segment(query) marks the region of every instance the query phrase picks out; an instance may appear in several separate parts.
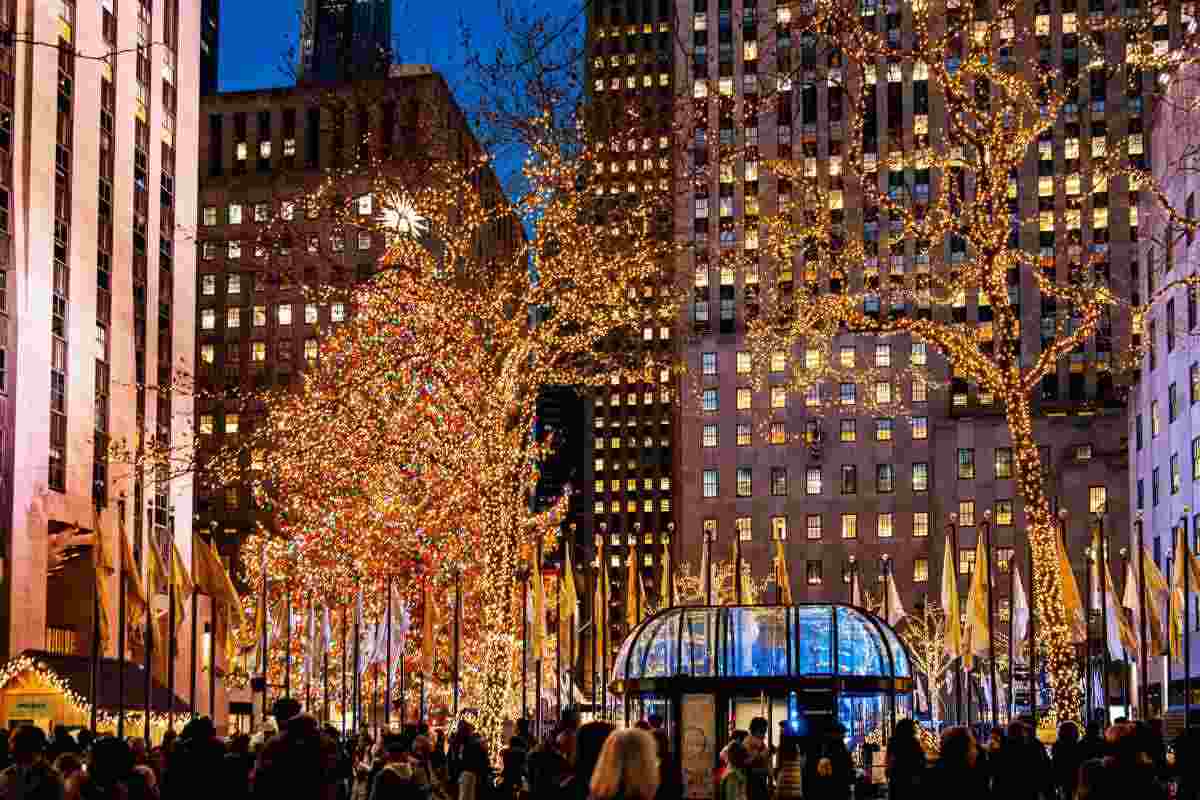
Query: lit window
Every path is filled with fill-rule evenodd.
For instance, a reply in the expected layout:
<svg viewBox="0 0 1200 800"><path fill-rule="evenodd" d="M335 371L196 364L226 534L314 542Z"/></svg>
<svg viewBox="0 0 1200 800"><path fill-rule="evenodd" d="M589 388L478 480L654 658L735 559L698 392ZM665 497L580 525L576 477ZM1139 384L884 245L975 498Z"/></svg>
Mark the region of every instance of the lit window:
<svg viewBox="0 0 1200 800"><path fill-rule="evenodd" d="M1150 420L1151 434L1152 438L1158 436L1160 428L1159 402L1156 400L1151 401Z"/></svg>
<svg viewBox="0 0 1200 800"><path fill-rule="evenodd" d="M357 235L357 248L361 251L369 250L372 245L372 238L370 233L365 231L360 231Z"/></svg>
<svg viewBox="0 0 1200 800"><path fill-rule="evenodd" d="M345 303L338 302L331 305L331 322L341 322L345 320L346 316L346 312Z"/></svg>
<svg viewBox="0 0 1200 800"><path fill-rule="evenodd" d="M305 324L317 324L319 319L318 314L318 306L314 303L309 303L305 304L304 317Z"/></svg>
<svg viewBox="0 0 1200 800"><path fill-rule="evenodd" d="M958 475L958 479L971 480L975 478L975 472L974 449L968 448L959 448L957 452Z"/></svg>
<svg viewBox="0 0 1200 800"><path fill-rule="evenodd" d="M752 496L752 471L750 468L738 467L736 473L736 495L739 497L748 497Z"/></svg>
<svg viewBox="0 0 1200 800"><path fill-rule="evenodd" d="M875 348L875 367L889 367L891 364L891 348L890 344L877 344Z"/></svg>
<svg viewBox="0 0 1200 800"><path fill-rule="evenodd" d="M856 392L857 386L853 383L841 383L839 387L839 400L842 406L852 406L856 404Z"/></svg>
<svg viewBox="0 0 1200 800"><path fill-rule="evenodd" d="M929 576L929 563L927 558L919 557L914 560L913 583L923 583L928 582Z"/></svg>
<svg viewBox="0 0 1200 800"><path fill-rule="evenodd" d="M201 326L202 330L215 330L216 324L216 313L215 309L202 309L200 314L201 318Z"/></svg>
<svg viewBox="0 0 1200 800"><path fill-rule="evenodd" d="M770 492L772 496L787 496L788 492L788 486L787 471L786 467L772 467L770 471Z"/></svg>
<svg viewBox="0 0 1200 800"><path fill-rule="evenodd" d="M294 219L296 205L295 201L286 200L281 202L280 215L283 220L290 221Z"/></svg>
<svg viewBox="0 0 1200 800"><path fill-rule="evenodd" d="M241 257L241 243L237 240L232 240L227 242L227 257L230 259L236 259Z"/></svg>
<svg viewBox="0 0 1200 800"><path fill-rule="evenodd" d="M277 319L278 325L287 326L292 324L292 305L288 303L283 303L278 306L277 313Z"/></svg>
<svg viewBox="0 0 1200 800"><path fill-rule="evenodd" d="M751 371L751 354L747 351L738 351L736 355L736 370L737 374L749 374Z"/></svg>
<svg viewBox="0 0 1200 800"><path fill-rule="evenodd" d="M994 516L995 524L1007 526L1013 524L1013 501L1009 500L996 500L994 504Z"/></svg>
<svg viewBox="0 0 1200 800"><path fill-rule="evenodd" d="M815 348L806 348L805 353L805 368L809 370L815 370L820 368L822 362L820 349Z"/></svg>
<svg viewBox="0 0 1200 800"><path fill-rule="evenodd" d="M875 432L875 440L879 442L887 442L892 441L894 430L894 420L891 418L880 418L876 419Z"/></svg>
<svg viewBox="0 0 1200 800"><path fill-rule="evenodd" d="M877 516L877 538L883 539L892 538L894 534L893 517L893 513L882 513Z"/></svg>
<svg viewBox="0 0 1200 800"><path fill-rule="evenodd" d="M717 375L717 353L713 352L704 352L702 355L702 374L708 376Z"/></svg>
<svg viewBox="0 0 1200 800"><path fill-rule="evenodd" d="M820 540L822 537L822 516L818 514L811 514L806 516L806 537L810 540Z"/></svg>
<svg viewBox="0 0 1200 800"><path fill-rule="evenodd" d="M1103 513L1107 512L1107 491L1105 486L1089 486L1089 511L1092 513ZM1177 455L1172 458L1177 460Z"/></svg>
<svg viewBox="0 0 1200 800"><path fill-rule="evenodd" d="M743 446L750 446L752 443L752 426L748 423L738 423L736 427L736 445L740 447Z"/></svg>
<svg viewBox="0 0 1200 800"><path fill-rule="evenodd" d="M238 414L234 413L228 413L225 417L225 432L228 434L233 434L238 433L240 425L240 418Z"/></svg>
<svg viewBox="0 0 1200 800"><path fill-rule="evenodd" d="M212 365L215 361L215 347L211 344L206 344L201 346L201 363Z"/></svg>
<svg viewBox="0 0 1200 800"><path fill-rule="evenodd" d="M202 210L202 224L205 226L215 226L217 223L217 210L215 206L204 206Z"/></svg>
<svg viewBox="0 0 1200 800"><path fill-rule="evenodd" d="M912 382L912 402L917 403L922 403L927 401L927 383L923 377L915 376Z"/></svg>
<svg viewBox="0 0 1200 800"><path fill-rule="evenodd" d="M914 538L926 538L929 534L929 512L913 512L913 534Z"/></svg>
<svg viewBox="0 0 1200 800"><path fill-rule="evenodd" d="M915 462L912 466L912 487L914 492L923 492L928 491L928 479L929 471L927 462Z"/></svg>
<svg viewBox="0 0 1200 800"><path fill-rule="evenodd" d="M857 539L857 515L853 513L843 513L841 516L841 537L844 539Z"/></svg>
<svg viewBox="0 0 1200 800"><path fill-rule="evenodd" d="M216 296L217 276L213 274L205 274L201 276L201 294L207 296Z"/></svg>
<svg viewBox="0 0 1200 800"><path fill-rule="evenodd" d="M227 212L228 224L242 224L243 220L243 206L239 203L231 203L228 205Z"/></svg>
<svg viewBox="0 0 1200 800"><path fill-rule="evenodd" d="M771 389L771 407L775 409L781 409L786 408L787 402L787 391L786 387L780 386L773 386Z"/></svg>
<svg viewBox="0 0 1200 800"><path fill-rule="evenodd" d="M852 443L856 441L856 420L852 419L841 419L840 423L839 438L841 442Z"/></svg>
<svg viewBox="0 0 1200 800"><path fill-rule="evenodd" d="M1009 479L1013 477L1013 452L1012 448L996 448L994 452L994 474L996 479Z"/></svg>
<svg viewBox="0 0 1200 800"><path fill-rule="evenodd" d="M267 314L265 305L256 305L252 307L252 325L255 327L265 327L267 323Z"/></svg>
<svg viewBox="0 0 1200 800"><path fill-rule="evenodd" d="M227 328L236 328L240 327L240 314L241 308L228 308L226 312L227 318Z"/></svg>
<svg viewBox="0 0 1200 800"><path fill-rule="evenodd" d="M311 363L317 361L319 351L317 338L309 338L305 340L304 346L305 360Z"/></svg>
<svg viewBox="0 0 1200 800"><path fill-rule="evenodd" d="M717 469L707 469L703 471L702 482L703 497L708 498L714 498L718 496L719 490L719 481Z"/></svg>
<svg viewBox="0 0 1200 800"><path fill-rule="evenodd" d="M924 416L915 416L911 418L911 435L914 440L924 440L928 438L928 418Z"/></svg>
<svg viewBox="0 0 1200 800"><path fill-rule="evenodd" d="M784 422L772 422L770 425L769 438L770 444L779 445L786 443L786 427Z"/></svg>
<svg viewBox="0 0 1200 800"><path fill-rule="evenodd" d="M251 360L255 362L264 362L266 359L266 343L261 341L256 341L251 343Z"/></svg>
<svg viewBox="0 0 1200 800"><path fill-rule="evenodd" d="M895 469L893 464L876 464L876 489L878 493L890 493L894 492L895 480Z"/></svg>
<svg viewBox="0 0 1200 800"><path fill-rule="evenodd" d="M845 368L851 368L855 366L855 350L854 346L844 345L840 348L839 355L839 361L841 366Z"/></svg>
<svg viewBox="0 0 1200 800"><path fill-rule="evenodd" d="M892 402L892 387L890 383L886 381L877 381L874 385L875 402L878 404L888 404Z"/></svg>
<svg viewBox="0 0 1200 800"><path fill-rule="evenodd" d="M787 538L787 518L783 516L773 516L771 519L771 525L772 539L779 541L785 541Z"/></svg>
<svg viewBox="0 0 1200 800"><path fill-rule="evenodd" d="M963 527L975 526L975 504L973 500L960 500L958 504L958 524Z"/></svg>
<svg viewBox="0 0 1200 800"><path fill-rule="evenodd" d="M822 473L820 467L808 467L806 473L806 495L820 495L822 491Z"/></svg>
<svg viewBox="0 0 1200 800"><path fill-rule="evenodd" d="M719 442L718 435L718 426L714 424L707 424L703 426L702 435L702 447L717 447Z"/></svg>
<svg viewBox="0 0 1200 800"><path fill-rule="evenodd" d="M786 353L782 351L775 351L771 353L770 360L770 371L773 373L780 373L784 372L786 363Z"/></svg>
<svg viewBox="0 0 1200 800"><path fill-rule="evenodd" d="M214 414L201 414L199 418L199 424L198 429L200 434L205 435L211 435L214 431Z"/></svg>
<svg viewBox="0 0 1200 800"><path fill-rule="evenodd" d="M822 561L808 560L806 563L806 584L814 586L823 584Z"/></svg>
<svg viewBox="0 0 1200 800"><path fill-rule="evenodd" d="M748 517L739 517L735 519L735 532L738 539L743 542L747 542L752 540L752 519Z"/></svg>
<svg viewBox="0 0 1200 800"><path fill-rule="evenodd" d="M739 410L749 410L751 407L752 393L750 388L746 387L738 387L736 394L736 408Z"/></svg>

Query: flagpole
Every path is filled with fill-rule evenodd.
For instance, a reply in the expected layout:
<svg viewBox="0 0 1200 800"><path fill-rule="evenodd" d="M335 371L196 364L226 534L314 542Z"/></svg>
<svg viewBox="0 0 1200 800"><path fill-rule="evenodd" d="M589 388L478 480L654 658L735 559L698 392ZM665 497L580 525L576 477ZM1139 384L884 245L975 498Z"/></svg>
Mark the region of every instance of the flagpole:
<svg viewBox="0 0 1200 800"><path fill-rule="evenodd" d="M349 621L348 616L348 603L343 603L343 610L342 640L341 655L341 730L342 736L344 739L346 734L347 700L346 671L347 665L347 633Z"/></svg>
<svg viewBox="0 0 1200 800"><path fill-rule="evenodd" d="M144 637L144 700L143 711L144 715L143 730L143 736L148 749L151 745L151 729L150 724L152 685L152 655L154 644L154 600L157 588L147 579L146 586L146 603ZM143 559L150 557L148 548L142 547ZM144 532L143 541L150 541L149 534ZM146 531L152 530L152 526L147 526ZM168 698L169 703L174 698ZM155 546L151 541L150 546Z"/></svg>
<svg viewBox="0 0 1200 800"><path fill-rule="evenodd" d="M1104 696L1102 708L1104 722L1107 727L1109 715L1110 700L1111 696L1109 686L1110 656L1108 616L1108 597L1110 589L1109 582L1110 577L1107 556L1107 544L1104 523L1103 511L1097 511L1096 516L1100 562L1101 604L1103 637L1104 642L1102 662L1103 668L1103 679L1102 683Z"/></svg>
<svg viewBox="0 0 1200 800"><path fill-rule="evenodd" d="M124 542L123 529L124 519L122 514L117 525L122 526L120 540L117 544L119 564L118 579L118 684L119 706L118 710L117 737L124 739L124 730L126 701L125 694L125 668L126 664L125 647L125 631L126 597L125 575L127 567L124 557ZM120 508L123 512L123 500ZM92 702L95 703L95 695ZM96 535L100 535L98 530Z"/></svg>
<svg viewBox="0 0 1200 800"><path fill-rule="evenodd" d="M290 582L285 588L285 603L286 607L285 616L285 664L284 693L285 697L291 697L291 664L292 658L291 635L291 614L292 610L291 601L291 589Z"/></svg>
<svg viewBox="0 0 1200 800"><path fill-rule="evenodd" d="M1084 719L1085 725L1090 723L1094 715L1094 700L1092 644L1090 619L1093 601L1092 574L1095 563L1095 554L1090 544L1085 550L1086 571L1085 580L1085 663L1084 673L1085 687L1085 711ZM1064 520L1063 541L1063 546L1066 550L1065 522Z"/></svg>
<svg viewBox="0 0 1200 800"><path fill-rule="evenodd" d="M556 583L556 623L555 656L556 678L555 682L556 694L556 715L561 721L562 711L562 643L561 639L563 630L562 583L565 573L561 570ZM639 593L639 606L640 604L640 591Z"/></svg>
<svg viewBox="0 0 1200 800"><path fill-rule="evenodd" d="M1181 517L1182 542L1183 548L1181 556L1184 560L1183 573L1184 646L1184 729L1188 730L1190 719L1191 693L1190 646L1191 621L1190 617L1191 601L1190 595L1191 591L1190 582L1191 554L1188 542L1188 521L1187 516L1190 511L1189 506L1184 506L1184 513Z"/></svg>
<svg viewBox="0 0 1200 800"><path fill-rule="evenodd" d="M1124 678L1122 688L1122 694L1125 717L1132 718L1132 702L1131 675L1134 668L1134 664L1126 647L1126 642L1123 641L1122 649L1124 668L1123 667ZM1129 569L1129 551L1127 547L1121 547L1119 553L1121 560L1121 573L1123 577L1122 598L1128 596L1130 574ZM1116 611L1125 620L1123 601Z"/></svg>
<svg viewBox="0 0 1200 800"><path fill-rule="evenodd" d="M461 652L460 635L461 637L460 623L462 599L461 582L461 567L455 571L455 615L453 623L453 633L454 637L453 646L453 716L457 719L459 711Z"/></svg>
<svg viewBox="0 0 1200 800"><path fill-rule="evenodd" d="M599 568L590 575L591 599L589 614L591 621L591 662L590 666L591 702L593 715L595 714L598 697L598 683L599 671L598 667L600 624L597 613L599 597ZM591 572L591 570L585 570L585 574ZM597 558L597 564L601 560Z"/></svg>
<svg viewBox="0 0 1200 800"><path fill-rule="evenodd" d="M529 630L530 622L528 612L530 575L527 569L522 576L522 669L521 673L522 693L522 718L528 721L528 682Z"/></svg>
<svg viewBox="0 0 1200 800"><path fill-rule="evenodd" d="M195 699L197 684L197 632L198 600L199 586L193 583L191 599L191 629L189 662L190 674L190 683L189 712L192 717L196 717L195 704ZM195 571L194 567L195 551L192 555L193 563L193 575ZM193 534L193 552L195 536Z"/></svg>
<svg viewBox="0 0 1200 800"><path fill-rule="evenodd" d="M385 654L386 666L385 689L385 700L383 714L385 727L390 728L390 708L392 700L392 629L393 625L392 610L392 594L393 578L390 574L387 579L386 618L386 631Z"/></svg>
<svg viewBox="0 0 1200 800"><path fill-rule="evenodd" d="M400 724L402 729L406 722L407 703L406 698L406 674L405 651L404 643L401 643L399 658L399 684L400 706Z"/></svg>
<svg viewBox="0 0 1200 800"><path fill-rule="evenodd" d="M354 696L352 700L353 710L353 733L357 736L361 728L361 679L360 668L361 646L361 622L359 610L361 606L361 587L359 587L359 603L356 607L356 614L354 622L354 661L353 668Z"/></svg>
<svg viewBox="0 0 1200 800"><path fill-rule="evenodd" d="M1138 535L1138 580L1140 627L1141 634L1140 641L1140 658L1141 664L1139 679L1139 719L1147 720L1148 692L1148 654L1149 646L1146 602L1144 525L1142 512L1138 512L1135 523Z"/></svg>
<svg viewBox="0 0 1200 800"><path fill-rule="evenodd" d="M169 628L168 643L168 659L167 672L169 709L168 714L168 729L173 730L174 705L175 697L176 635L175 593L176 589L174 547L174 508L170 507L168 515L168 536L169 542L167 559L168 565L168 624Z"/></svg>
<svg viewBox="0 0 1200 800"><path fill-rule="evenodd" d="M269 578L266 565L266 542L265 537L260 547L261 602L260 617L262 632L260 646L260 659L262 686L262 710L264 721L268 713L267 704L268 700L269 652L269 638L268 588Z"/></svg>
<svg viewBox="0 0 1200 800"><path fill-rule="evenodd" d="M1008 670L1007 704L1008 722L1012 721L1015 713L1014 682L1015 662L1014 658L1015 612L1015 571L1016 549L1014 540L1014 546L1010 553L1008 565L1009 583L1009 589L1008 593L1009 601Z"/></svg>
<svg viewBox="0 0 1200 800"><path fill-rule="evenodd" d="M704 554L703 563L705 566L705 574L703 577L703 584L705 596L705 605L712 606L712 585L711 576L712 572L711 555L712 533L704 531Z"/></svg>
<svg viewBox="0 0 1200 800"><path fill-rule="evenodd" d="M850 554L849 559L849 579L847 591L848 593L848 602L852 607L854 604L854 588L857 569L857 560L855 554Z"/></svg>
<svg viewBox="0 0 1200 800"><path fill-rule="evenodd" d="M676 595L674 583L675 564L674 547L674 536L675 522L668 522L668 537L666 545L667 555L668 579L668 602L671 607L674 607L674 599Z"/></svg>
<svg viewBox="0 0 1200 800"><path fill-rule="evenodd" d="M736 605L741 605L743 601L742 595L741 578L742 565L741 554L741 540L740 531L735 529L734 534L734 549L735 561L734 580L735 586L734 590L735 602Z"/></svg>
<svg viewBox="0 0 1200 800"><path fill-rule="evenodd" d="M1027 591L1028 595L1029 617L1028 635L1029 643L1029 678L1031 714L1034 730L1037 726L1037 702L1038 698L1037 663L1036 612L1035 587L1036 583L1033 572L1033 553L1032 542L1027 533L1028 585Z"/></svg>
<svg viewBox="0 0 1200 800"><path fill-rule="evenodd" d="M323 654L323 667L322 671L323 685L323 723L328 724L330 720L329 699L329 681L328 662L330 642L326 642L325 652Z"/></svg>
<svg viewBox="0 0 1200 800"><path fill-rule="evenodd" d="M215 597L210 602L211 621L210 626L209 671L210 718L215 724L216 694L216 672L218 639L217 632L217 616L218 612ZM231 660L230 655L227 651L226 656L227 670L228 672ZM232 625L232 618L227 623ZM228 641L226 636L226 645Z"/></svg>
<svg viewBox="0 0 1200 800"><path fill-rule="evenodd" d="M543 631L543 640L538 643L535 662L536 668L534 685L535 697L535 716L536 722L535 729L539 738L541 737L543 719L541 697L542 687L543 657L545 623L544 618L545 608L544 593L544 583L538 583L543 587L541 592L542 600L542 609L543 619L534 624L541 624L537 629ZM540 573L542 562L542 540L539 534L536 550L536 559L532 568L539 571L539 581L542 580Z"/></svg>
<svg viewBox="0 0 1200 800"><path fill-rule="evenodd" d="M98 524L93 531L95 542L93 546L93 565L94 569L92 613L92 635L90 665L90 695L92 699L90 719L90 729L94 736L97 730L98 718L97 713L99 705L96 701L99 684L99 666L101 654L101 613L99 587L101 572L100 552L102 547L100 540L101 535Z"/></svg>
<svg viewBox="0 0 1200 800"><path fill-rule="evenodd" d="M310 640L305 643L308 655L305 660L305 685L304 689L305 697L303 706L305 713L311 713L311 673L313 666L313 660L312 656L313 642ZM312 620L312 624L306 632L306 636L315 638L317 621L315 620L312 596L310 593L308 604L308 618Z"/></svg>
<svg viewBox="0 0 1200 800"><path fill-rule="evenodd" d="M983 512L983 534L985 539L986 579L988 623L989 666L990 670L989 678L991 693L989 701L993 726L998 726L998 703L995 642L995 610L993 576L993 557L991 532L991 510L986 508Z"/></svg>
<svg viewBox="0 0 1200 800"><path fill-rule="evenodd" d="M953 556L952 565L955 596L958 592L959 564L959 552L957 530L957 514L952 512L949 517L948 531ZM956 659L955 672L955 718L957 724L961 724L963 719L962 694L962 671L961 652Z"/></svg>

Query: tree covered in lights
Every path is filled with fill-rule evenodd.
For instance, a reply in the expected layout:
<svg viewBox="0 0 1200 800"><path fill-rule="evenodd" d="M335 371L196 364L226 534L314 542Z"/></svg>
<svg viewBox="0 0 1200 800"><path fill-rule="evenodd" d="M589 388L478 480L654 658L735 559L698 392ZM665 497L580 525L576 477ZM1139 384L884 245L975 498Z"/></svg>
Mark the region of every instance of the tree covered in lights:
<svg viewBox="0 0 1200 800"><path fill-rule="evenodd" d="M969 384L1002 415L1013 438L1014 473L1034 554L1037 629L1059 719L1077 718L1081 699L1079 674L1054 551L1055 524L1045 492L1032 398L1046 376L1099 335L1107 340L1128 328L1125 286L1111 283L1105 248L1088 248L1086 232L1106 226L1108 210L1091 203L1096 191L1134 192L1148 180L1131 159L1141 144L1132 137L1109 148L1093 147L1085 174L1052 175L1037 184L1051 200L1031 205L1018 195L1019 178L1053 146L1053 132L1076 100L1079 78L1037 58L1042 21L1015 2L982 5L954 0L903 5L904 33L892 38L880 26L873 6L847 0L815 0L781 14L778 23L818 51L821 70L803 64L780 82L826 80L842 92L848 122L837 153L819 161L811 156L752 164L778 179L779 203L745 231L745 250L722 249L718 267L756 276L747 282L748 338L758 376L776 373L800 401L813 408L839 404L838 379L870 388L857 404L894 413L930 389L947 384L965 395ZM1174 68L1184 59L1154 45L1154 27L1142 14L1073 16L1090 69L1141 82L1142 71ZM876 337L876 341L923 342L946 359L948 376L919 363L905 373L885 369L873 376L842 356L833 343L846 336ZM880 147L878 108L909 76L914 80L914 125L911 134L892 128L889 148ZM1023 286L1032 286L1043 303L1055 308L1053 329L1042 328L1040 340L1022 335L1019 305ZM1093 43L1121 33L1127 43L1125 62L1107 63ZM1019 232L1031 228L1054 233L1050 253L1022 249ZM752 167L736 145L721 151L722 171L732 173ZM698 106L707 103L712 90L696 91ZM1054 196L1066 196L1066 209L1054 207Z"/></svg>

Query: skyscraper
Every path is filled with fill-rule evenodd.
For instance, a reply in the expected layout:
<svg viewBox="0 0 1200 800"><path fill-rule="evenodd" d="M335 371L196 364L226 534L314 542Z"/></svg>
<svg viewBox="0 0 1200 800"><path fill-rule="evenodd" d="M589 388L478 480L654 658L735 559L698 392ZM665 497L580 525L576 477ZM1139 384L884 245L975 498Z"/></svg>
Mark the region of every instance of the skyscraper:
<svg viewBox="0 0 1200 800"><path fill-rule="evenodd" d="M200 52L200 93L206 95L214 93L218 90L219 34L220 0L202 0L201 9Z"/></svg>
<svg viewBox="0 0 1200 800"><path fill-rule="evenodd" d="M298 79L300 83L335 83L371 77L386 77L391 58L391 26L392 0L306 0L301 33L301 48Z"/></svg>
<svg viewBox="0 0 1200 800"><path fill-rule="evenodd" d="M201 18L199 4L185 0L106 0L102 3L16 1L0 5L0 27L50 46L0 45L0 400L0 552L5 564L0 595L0 657L47 650L60 658L84 657L93 642L91 588L99 583L108 597L106 629L116 634L117 573L109 571L93 582L98 541L112 567L142 574L152 547L165 556L173 538L186 565L192 552L192 493L183 480L112 455L111 443L139 451L151 444L182 448L191 437L192 395L176 389L175 376L193 371L195 247L182 232L196 219L198 113ZM188 637L180 635L179 688L188 658ZM116 656L117 636L108 635L101 653ZM106 60L71 55L112 51L117 55ZM118 543L123 532L131 546L125 558ZM205 685L196 705L208 708Z"/></svg>

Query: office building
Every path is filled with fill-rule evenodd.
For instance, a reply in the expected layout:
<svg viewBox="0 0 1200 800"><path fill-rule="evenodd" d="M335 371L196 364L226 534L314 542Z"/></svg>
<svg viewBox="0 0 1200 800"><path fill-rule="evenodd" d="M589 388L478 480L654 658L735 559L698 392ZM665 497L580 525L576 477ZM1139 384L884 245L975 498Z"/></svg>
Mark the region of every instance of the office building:
<svg viewBox="0 0 1200 800"><path fill-rule="evenodd" d="M1178 529L1183 526L1188 544L1195 555L1200 521L1200 400L1200 357L1196 344L1200 291L1181 282L1195 278L1200 249L1194 232L1174 223L1156 199L1148 194L1141 199L1146 231L1139 241L1139 259L1145 270L1145 299L1156 298L1146 315L1137 381L1131 390L1129 424L1132 458L1128 490L1134 499L1122 537L1113 546L1121 546L1121 553L1136 554L1142 542L1157 567L1170 579ZM1196 196L1200 189L1200 178L1187 163L1200 139L1200 117L1194 105L1200 86L1200 72L1190 66L1163 87L1162 97L1155 102L1149 127L1153 146L1151 166L1155 181L1176 213L1196 220ZM1188 622L1193 631L1190 658L1193 673L1199 667L1200 611L1195 593L1189 597ZM1165 658L1150 657L1148 681L1152 695L1152 706L1161 708ZM1183 705L1183 659L1170 665L1170 704ZM1123 588L1125 571L1117 566L1114 580Z"/></svg>
<svg viewBox="0 0 1200 800"><path fill-rule="evenodd" d="M390 0L305 0L302 23L298 82L331 84L366 78L386 77L391 60L391 27L392 5Z"/></svg>
<svg viewBox="0 0 1200 800"><path fill-rule="evenodd" d="M108 659L117 656L117 570L143 576L150 547L168 555L172 537L186 565L192 553L192 483L165 470L137 467L121 454L142 455L152 446L178 452L190 442L193 395L178 387L193 370L195 251L189 235L195 215L201 17L198 4L175 0L107 0L97 3L15 1L0 5L0 27L21 32L16 45L0 45L0 337L0 544L4 565L0 603L0 651L5 656L47 651L56 657L84 657L91 651L93 578L99 537L113 570L101 576L109 634L100 649ZM180 693L191 649L182 634L174 687ZM129 630L127 656L139 656L140 630ZM199 709L209 707L206 684L195 699ZM117 54L106 61L81 56L111 51ZM201 599L201 624L208 624L207 599ZM130 543L127 557L120 545L121 531ZM24 44L25 37L55 47ZM88 686L71 687L84 696Z"/></svg>
<svg viewBox="0 0 1200 800"><path fill-rule="evenodd" d="M219 74L219 52L220 0L202 0L201 9L200 72L200 92L205 95L214 93L218 90Z"/></svg>

